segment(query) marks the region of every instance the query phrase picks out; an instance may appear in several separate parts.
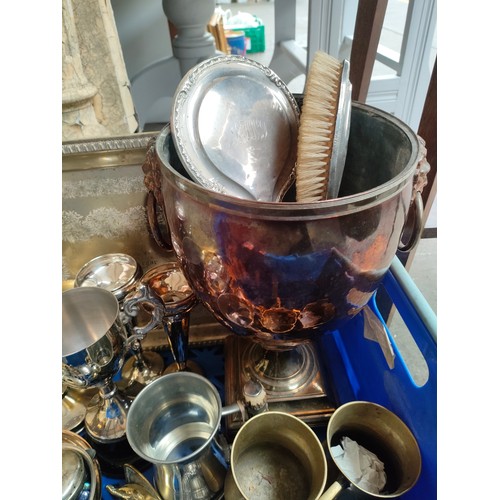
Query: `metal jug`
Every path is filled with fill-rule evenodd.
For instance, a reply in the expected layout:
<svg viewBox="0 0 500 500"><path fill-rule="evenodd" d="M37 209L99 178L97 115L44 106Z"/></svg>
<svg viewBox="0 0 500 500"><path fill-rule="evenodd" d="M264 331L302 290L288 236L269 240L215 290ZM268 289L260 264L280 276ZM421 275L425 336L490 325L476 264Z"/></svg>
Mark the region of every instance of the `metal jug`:
<svg viewBox="0 0 500 500"><path fill-rule="evenodd" d="M220 397L214 385L205 377L189 372L173 372L162 376L149 384L135 398L129 410L127 424L127 438L131 446L138 455L154 465L154 486L164 500L179 500L187 498L195 498L199 500L208 500L214 498L223 488L229 460L229 447L225 445L220 429L221 416L241 410L238 404L222 408Z"/></svg>

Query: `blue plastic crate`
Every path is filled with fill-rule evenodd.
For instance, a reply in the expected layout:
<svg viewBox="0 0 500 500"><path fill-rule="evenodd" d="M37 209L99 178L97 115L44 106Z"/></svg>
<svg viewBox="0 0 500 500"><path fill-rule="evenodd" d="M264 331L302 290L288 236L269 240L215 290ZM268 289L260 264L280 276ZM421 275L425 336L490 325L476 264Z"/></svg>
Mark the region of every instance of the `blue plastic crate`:
<svg viewBox="0 0 500 500"><path fill-rule="evenodd" d="M422 458L422 470L418 481L414 487L400 498L407 500L432 500L437 498L437 347L435 331L435 315L398 260L393 265L383 281L383 285L409 330L424 358L428 368L428 379L421 387L415 383L390 331L386 327L395 355L394 369L390 369L378 343L366 339L363 334L364 320L361 314L352 319L344 328L324 335L320 340L322 354L327 361L324 367L326 379L333 383L336 398L340 405L354 400L366 400L385 406L401 418L412 431L419 445ZM374 297L369 304L372 310L382 319Z"/></svg>
<svg viewBox="0 0 500 500"><path fill-rule="evenodd" d="M437 498L437 350L435 331L435 315L400 263L396 258L381 286L385 289L410 331L427 364L429 375L424 385L418 386L414 381L392 335L388 332L395 354L394 369L389 368L378 343L368 340L364 336L363 314L357 315L342 329L326 333L319 341L323 362L323 376L336 394L332 396L339 405L354 400L371 401L382 405L394 412L406 423L416 437L422 456L422 470L418 482L410 491L400 497L404 500L432 500ZM193 349L192 354L207 372L207 376L217 387L223 400L223 349L215 346L207 349ZM123 480L102 476L102 500L114 499L104 487L108 484L123 485ZM376 295L370 302L370 306L383 323L382 317L378 309ZM152 480L152 468L144 473L148 479ZM318 435L324 435L324 429L318 429ZM338 499L350 496L347 492Z"/></svg>

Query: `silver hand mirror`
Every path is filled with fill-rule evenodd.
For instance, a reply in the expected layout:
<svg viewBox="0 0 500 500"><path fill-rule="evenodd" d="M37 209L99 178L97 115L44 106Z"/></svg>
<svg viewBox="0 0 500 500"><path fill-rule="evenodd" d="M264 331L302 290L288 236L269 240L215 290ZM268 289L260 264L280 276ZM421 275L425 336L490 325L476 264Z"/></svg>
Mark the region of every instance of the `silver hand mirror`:
<svg viewBox="0 0 500 500"><path fill-rule="evenodd" d="M210 190L244 199L268 202L280 201L294 180L299 117L299 108L293 96L284 83L272 70L252 60L239 56L218 56L202 62L188 72L178 86L174 95L171 118L173 140L180 159L189 176L197 183Z"/></svg>

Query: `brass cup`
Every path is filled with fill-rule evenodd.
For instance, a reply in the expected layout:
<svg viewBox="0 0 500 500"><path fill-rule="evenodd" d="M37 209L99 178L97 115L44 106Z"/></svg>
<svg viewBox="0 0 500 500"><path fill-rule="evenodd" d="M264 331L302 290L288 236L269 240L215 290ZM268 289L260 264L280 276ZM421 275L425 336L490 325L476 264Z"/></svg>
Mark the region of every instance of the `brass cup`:
<svg viewBox="0 0 500 500"><path fill-rule="evenodd" d="M286 498L290 500L315 500L319 498L326 484L327 470L326 457L319 439L310 427L300 419L290 414L276 411L269 411L257 415L248 420L237 433L232 446L231 455L231 477L227 478L224 493L229 500L264 498Z"/></svg>
<svg viewBox="0 0 500 500"><path fill-rule="evenodd" d="M393 498L401 496L413 487L419 478L421 470L421 456L418 444L413 434L402 420L392 412L383 406L371 402L361 401L354 401L345 404L336 409L330 418L327 429L327 445L334 462L343 476L327 490L322 498L333 499L346 485L345 477L350 484L371 498ZM378 494L364 490L353 482L353 478L348 477L341 469L331 453L331 447L339 444L343 436L347 436L376 455L384 464L387 480L385 488Z"/></svg>

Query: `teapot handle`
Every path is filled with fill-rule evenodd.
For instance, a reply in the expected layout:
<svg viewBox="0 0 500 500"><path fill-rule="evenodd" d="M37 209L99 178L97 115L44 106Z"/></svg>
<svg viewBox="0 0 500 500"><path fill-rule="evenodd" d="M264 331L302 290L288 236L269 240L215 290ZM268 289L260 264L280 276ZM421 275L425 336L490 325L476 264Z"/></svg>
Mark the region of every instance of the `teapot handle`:
<svg viewBox="0 0 500 500"><path fill-rule="evenodd" d="M427 175L430 170L430 165L426 158L427 150L425 147L425 141L419 136L417 136L419 141L419 158L416 170L414 176L414 181L411 204L410 207L413 207L415 213L414 216L414 222L410 236L407 242L403 242L402 237L398 245L398 250L405 253L410 251L415 247L419 240L422 233L424 224L423 217L423 209L422 190L427 184ZM405 233L406 223L405 225L401 234Z"/></svg>
<svg viewBox="0 0 500 500"><path fill-rule="evenodd" d="M146 212L149 229L152 236L159 247L168 250L172 250L172 245L169 226L166 217L166 212L162 196L161 187L161 170L155 152L156 137L152 137L149 141L147 147L146 156L142 168L144 175L144 183L148 191L146 202ZM159 217L160 213L164 224L159 224Z"/></svg>

